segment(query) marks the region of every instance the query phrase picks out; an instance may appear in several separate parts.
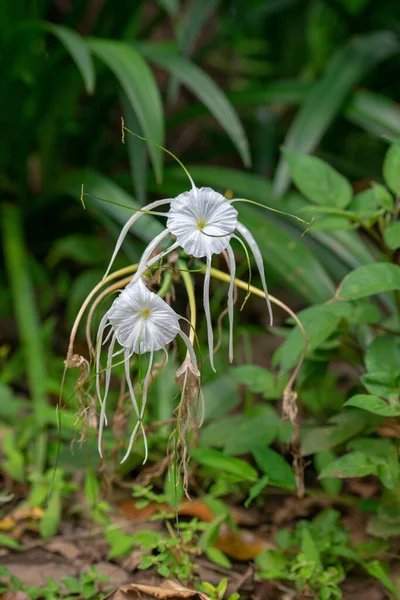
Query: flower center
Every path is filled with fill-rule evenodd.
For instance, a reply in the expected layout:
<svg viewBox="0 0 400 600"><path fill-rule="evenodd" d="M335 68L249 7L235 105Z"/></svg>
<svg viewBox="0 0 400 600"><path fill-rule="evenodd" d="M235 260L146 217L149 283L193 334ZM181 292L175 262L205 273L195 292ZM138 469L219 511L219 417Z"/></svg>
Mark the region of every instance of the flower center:
<svg viewBox="0 0 400 600"><path fill-rule="evenodd" d="M141 310L141 316L143 320L147 320L149 317L151 313L149 309L146 308L146 309Z"/></svg>
<svg viewBox="0 0 400 600"><path fill-rule="evenodd" d="M198 220L197 227L199 230L203 230L206 225L206 223L204 219L202 218Z"/></svg>

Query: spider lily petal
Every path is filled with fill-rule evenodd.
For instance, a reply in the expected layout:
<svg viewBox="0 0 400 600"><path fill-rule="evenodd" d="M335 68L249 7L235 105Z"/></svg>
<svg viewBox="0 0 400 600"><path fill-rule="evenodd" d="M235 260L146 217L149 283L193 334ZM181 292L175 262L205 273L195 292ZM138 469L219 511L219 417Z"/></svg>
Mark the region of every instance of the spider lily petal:
<svg viewBox="0 0 400 600"><path fill-rule="evenodd" d="M144 214L146 214L146 212L163 205L170 203L171 199L164 199L153 202L147 205L143 208L143 212L135 212L126 223L122 229L117 241L114 251L106 272L103 279L109 274L110 270L118 252L127 234L134 223Z"/></svg>
<svg viewBox="0 0 400 600"><path fill-rule="evenodd" d="M242 224L238 223L237 227L237 231L241 234L249 246L252 251L258 269L266 299L270 320L270 325L273 326L273 318L272 309L270 301L266 282L263 261L262 256L259 248L255 239L249 230Z"/></svg>
<svg viewBox="0 0 400 600"><path fill-rule="evenodd" d="M175 235L178 243L186 253L197 258L211 257L212 254L220 254L228 245L236 226L238 213L225 197L208 187L199 189L195 188L179 195L171 201L171 207L168 213L167 227L171 233Z"/></svg>
<svg viewBox="0 0 400 600"><path fill-rule="evenodd" d="M162 299L147 288L142 279L129 284L114 301L111 307L101 320L97 337L95 362L96 366L96 389L101 408L99 427L99 438L98 443L100 456L102 456L101 443L104 425L107 424L106 413L106 402L109 389L113 357L123 351L124 358L125 375L134 412L137 418L137 422L131 434L127 450L121 462L125 462L130 453L137 433L140 427L143 435L145 448L145 462L147 458L147 441L143 423L144 412L146 406L153 362L154 351L162 350L166 351L165 347L179 334L185 342L189 358L191 363L198 374L197 363L192 344L185 333L181 331L179 323L180 316ZM140 409L136 398L130 372L130 361L133 355L150 353L148 368L144 381L141 405ZM102 398L100 386L100 358L104 332L107 326L111 326L110 345L108 351L104 393ZM116 341L123 348L114 354L114 348Z"/></svg>

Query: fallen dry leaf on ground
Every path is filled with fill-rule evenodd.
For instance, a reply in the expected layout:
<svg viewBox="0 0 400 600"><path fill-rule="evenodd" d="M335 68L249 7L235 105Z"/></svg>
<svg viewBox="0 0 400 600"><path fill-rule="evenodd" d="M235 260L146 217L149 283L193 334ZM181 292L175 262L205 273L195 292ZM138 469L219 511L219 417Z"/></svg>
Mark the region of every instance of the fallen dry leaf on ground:
<svg viewBox="0 0 400 600"><path fill-rule="evenodd" d="M142 600L146 597L154 598L158 600L182 600L186 599L201 600L211 600L209 596L201 592L187 588L178 583L170 580L167 580L159 586L154 586L143 584L132 584L128 587L122 587L106 597L102 600L127 600L130 598L141 598Z"/></svg>

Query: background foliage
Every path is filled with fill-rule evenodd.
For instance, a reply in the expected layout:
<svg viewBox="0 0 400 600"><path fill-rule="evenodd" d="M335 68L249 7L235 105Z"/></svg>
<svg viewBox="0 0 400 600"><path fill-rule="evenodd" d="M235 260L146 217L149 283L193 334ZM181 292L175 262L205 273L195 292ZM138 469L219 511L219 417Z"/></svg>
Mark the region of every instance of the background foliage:
<svg viewBox="0 0 400 600"><path fill-rule="evenodd" d="M260 244L272 292L298 311L309 337L309 351L298 383L303 455L312 462L306 470L306 489L335 498L342 492L359 511L362 501L346 479L367 476L375 483L368 508L368 532L380 538L400 533L398 437L400 379L399 314L399 273L400 117L397 74L400 64L399 14L396 2L363 0L253 0L246 2L209 0L114 2L13 1L0 6L1 67L0 170L3 264L0 274L0 411L3 446L1 464L5 488L14 493L18 484L26 487L13 499L45 508L39 534L48 538L59 528L63 498L74 493L73 471L80 471L94 518L107 525L109 507L101 502L95 441L89 434L84 451L71 455L69 444L77 435L73 376L67 376L60 433L55 412L70 328L81 302L103 274L120 227L131 211L101 199L132 207L143 205L147 199L178 194L187 187L186 174L162 151L130 136L121 144L120 116L129 128L168 148L182 159L197 183L316 221L304 238L299 222L244 204L240 215ZM234 368L228 365L222 352L217 355L218 377L205 372L206 421L193 454L201 490L219 498L231 493L239 505L248 497L261 505L273 486L290 495L296 488L286 443L291 438L290 426L280 421L282 390L302 351L300 332L278 312L275 329L266 334L263 307L253 298L240 316ZM340 585L350 570L360 567L396 594L387 572L385 545L369 555L350 547L335 511L327 516L326 537L339 535L340 552L331 554L319 539L315 520L293 526L290 541L278 541L275 553L258 558L261 577L287 580L299 589L328 590L323 598L340 597ZM148 423L169 420L174 406L173 364L155 386ZM147 215L124 246L115 267L137 261L144 244L162 229L156 217ZM151 436L151 459L156 463L164 456L171 427L163 424ZM141 448L122 469L110 460L107 470L116 481L138 471ZM116 555L132 547L136 540L107 537ZM149 544L156 558L164 541L158 539ZM221 298L215 285L214 314L217 318ZM87 193L85 211L79 201L82 183ZM177 503L165 483L167 497L172 507ZM4 544L13 546L14 538L4 536ZM48 486L52 485L51 502L46 504ZM213 551L210 535L203 547Z"/></svg>

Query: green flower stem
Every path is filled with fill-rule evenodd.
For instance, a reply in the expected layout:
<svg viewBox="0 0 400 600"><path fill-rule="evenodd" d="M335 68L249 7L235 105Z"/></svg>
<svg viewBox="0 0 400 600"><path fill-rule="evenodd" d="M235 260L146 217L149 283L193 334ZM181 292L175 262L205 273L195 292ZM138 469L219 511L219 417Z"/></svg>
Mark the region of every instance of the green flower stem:
<svg viewBox="0 0 400 600"><path fill-rule="evenodd" d="M181 267L182 269L181 274L182 280L185 286L188 295L190 314L190 327L189 338L192 344L194 343L196 330L196 303L193 283L191 275L188 271L185 263L178 261L178 268Z"/></svg>
<svg viewBox="0 0 400 600"><path fill-rule="evenodd" d="M20 214L17 206L6 204L3 208L2 222L5 263L9 281L22 350L24 355L29 388L32 401L36 425L39 431L36 440L35 466L41 474L44 469L46 458L46 447L47 443L44 417L47 405L46 372L43 347L42 346L39 317L35 301L33 288L29 273L29 258L26 251Z"/></svg>

